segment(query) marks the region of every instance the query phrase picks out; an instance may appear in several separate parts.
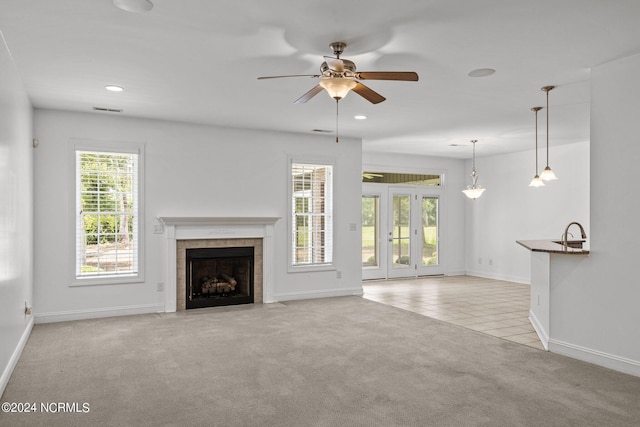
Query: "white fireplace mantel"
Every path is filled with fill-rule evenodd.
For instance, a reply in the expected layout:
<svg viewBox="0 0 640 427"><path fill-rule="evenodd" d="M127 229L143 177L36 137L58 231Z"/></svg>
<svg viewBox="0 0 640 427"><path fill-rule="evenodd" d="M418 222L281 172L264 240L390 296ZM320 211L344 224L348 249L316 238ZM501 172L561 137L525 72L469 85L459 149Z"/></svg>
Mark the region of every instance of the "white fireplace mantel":
<svg viewBox="0 0 640 427"><path fill-rule="evenodd" d="M165 312L176 312L176 294L177 290L176 275L177 270L176 257L176 240L198 239L237 238L261 238L263 242L263 302L273 302L274 282L274 270L273 266L274 260L274 244L273 239L274 225L281 217L157 217L158 221L164 225L166 237L167 265L167 282L165 292Z"/></svg>

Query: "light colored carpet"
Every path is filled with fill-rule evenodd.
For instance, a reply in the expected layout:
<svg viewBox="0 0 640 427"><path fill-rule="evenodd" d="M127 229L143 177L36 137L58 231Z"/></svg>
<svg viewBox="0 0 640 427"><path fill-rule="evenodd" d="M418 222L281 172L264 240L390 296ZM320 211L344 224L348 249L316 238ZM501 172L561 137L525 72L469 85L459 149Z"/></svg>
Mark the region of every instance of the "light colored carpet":
<svg viewBox="0 0 640 427"><path fill-rule="evenodd" d="M60 413L0 414L1 426L177 426L546 426L640 426L640 378L624 374L496 338L358 297L343 297L276 304L193 310L185 313L135 316L41 325L36 325L4 394L2 402L66 402L89 403L89 413Z"/></svg>

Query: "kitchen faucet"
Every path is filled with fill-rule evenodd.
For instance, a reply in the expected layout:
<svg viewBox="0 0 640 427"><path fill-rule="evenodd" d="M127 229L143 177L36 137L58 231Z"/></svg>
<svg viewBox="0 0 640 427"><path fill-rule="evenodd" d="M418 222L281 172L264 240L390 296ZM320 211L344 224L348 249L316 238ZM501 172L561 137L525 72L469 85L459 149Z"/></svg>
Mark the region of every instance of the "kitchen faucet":
<svg viewBox="0 0 640 427"><path fill-rule="evenodd" d="M569 229L573 224L577 225L580 229L582 239L586 239L587 237L584 229L582 225L578 222L575 222L575 221L568 224L563 235L563 242L564 250L567 251L568 247L568 234L572 233L569 233Z"/></svg>

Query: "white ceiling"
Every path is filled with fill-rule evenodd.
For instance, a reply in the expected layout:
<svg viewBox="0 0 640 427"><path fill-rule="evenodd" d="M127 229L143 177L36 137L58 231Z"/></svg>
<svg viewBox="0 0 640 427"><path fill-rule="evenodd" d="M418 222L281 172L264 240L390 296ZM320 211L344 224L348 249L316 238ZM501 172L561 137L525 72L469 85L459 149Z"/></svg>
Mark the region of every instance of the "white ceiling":
<svg viewBox="0 0 640 427"><path fill-rule="evenodd" d="M354 61L360 71L417 71L419 82L369 81L364 83L388 99L374 106L353 92L340 102L340 135L362 138L364 151L422 154L469 159L471 152L469 140L477 139L477 156L532 149L535 135L533 106L545 106L544 85L557 85L550 93L550 145L589 140L589 87L590 67L640 52L640 0L327 0L321 1L281 0L152 0L155 6L149 13L135 14L116 9L111 0L1 0L0 5L0 27L34 107L91 112L93 106L123 109L122 115L238 127L308 133L315 129L335 129L335 101L322 92L305 105L292 102L316 84L313 78L257 80L258 76L293 74L318 74L323 55L331 55L328 44L342 40L348 45L342 57ZM466 75L476 68L495 68L496 74L482 79ZM539 113L540 144L545 142L545 109ZM125 87L124 93L112 93L103 89L108 83ZM369 120L355 121L354 114L366 114ZM320 135L332 144L333 135Z"/></svg>

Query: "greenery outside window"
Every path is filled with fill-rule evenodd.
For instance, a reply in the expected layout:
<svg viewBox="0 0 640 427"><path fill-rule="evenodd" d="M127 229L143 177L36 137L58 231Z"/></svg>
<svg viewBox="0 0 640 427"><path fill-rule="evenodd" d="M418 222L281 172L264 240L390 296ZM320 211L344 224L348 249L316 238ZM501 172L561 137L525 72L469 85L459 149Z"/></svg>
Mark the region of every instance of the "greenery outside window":
<svg viewBox="0 0 640 427"><path fill-rule="evenodd" d="M291 258L292 266L312 266L331 265L333 258L333 166L324 164L292 163L291 170Z"/></svg>
<svg viewBox="0 0 640 427"><path fill-rule="evenodd" d="M142 280L141 252L142 209L141 184L143 147L139 145L132 147L126 144L77 143L74 148L75 167L74 242L74 284L79 285L129 282Z"/></svg>

